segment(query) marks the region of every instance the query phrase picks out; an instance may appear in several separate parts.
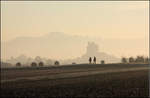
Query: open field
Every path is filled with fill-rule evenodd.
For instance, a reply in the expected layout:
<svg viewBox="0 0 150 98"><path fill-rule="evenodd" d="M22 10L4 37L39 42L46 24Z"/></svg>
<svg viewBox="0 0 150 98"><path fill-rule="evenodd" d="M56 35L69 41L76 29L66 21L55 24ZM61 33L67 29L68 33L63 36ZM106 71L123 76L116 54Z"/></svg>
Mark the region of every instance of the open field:
<svg viewBox="0 0 150 98"><path fill-rule="evenodd" d="M32 68L24 68L2 69L1 72L1 88L2 86L1 96L6 97L12 96L17 97L21 96L22 98L23 96L30 97L48 97L46 96L55 97L61 96L78 97L92 97L121 96L135 96L139 97L143 96L148 97L149 93L149 79L148 74L149 70L149 66L145 64L146 65L128 64L109 64L103 65L97 64L95 65L84 64L80 65L66 66L54 67Z"/></svg>

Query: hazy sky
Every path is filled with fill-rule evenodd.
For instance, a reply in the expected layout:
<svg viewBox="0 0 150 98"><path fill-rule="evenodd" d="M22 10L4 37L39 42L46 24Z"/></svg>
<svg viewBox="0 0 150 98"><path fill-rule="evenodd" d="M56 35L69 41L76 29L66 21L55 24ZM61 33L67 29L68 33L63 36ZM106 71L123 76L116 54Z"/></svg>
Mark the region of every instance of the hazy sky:
<svg viewBox="0 0 150 98"><path fill-rule="evenodd" d="M65 1L60 2L56 1L51 2L47 1L19 1L21 2L15 1L11 1L13 2L7 1L2 1L1 6L2 14L2 39L3 41L12 39L18 36L38 36L43 35L50 32L63 32L71 34L80 35L96 36L100 36L106 38L110 37L113 38L120 38L125 37L136 38L136 37L140 38L144 38L148 36L149 8L148 1L109 1L97 2L99 1L92 2L88 1L84 2L78 1L65 2Z"/></svg>
<svg viewBox="0 0 150 98"><path fill-rule="evenodd" d="M94 1L96 2L88 1L60 1L50 1L1 1L1 25L2 41L8 41L20 36L40 36L45 35L50 32L63 32L67 34L73 35L92 36L100 37L105 39L109 38L114 39L135 39L139 40L139 39L143 40L148 41L149 37L149 2L147 1ZM147 51L148 54L148 49L146 49ZM146 48L148 47L147 45Z"/></svg>

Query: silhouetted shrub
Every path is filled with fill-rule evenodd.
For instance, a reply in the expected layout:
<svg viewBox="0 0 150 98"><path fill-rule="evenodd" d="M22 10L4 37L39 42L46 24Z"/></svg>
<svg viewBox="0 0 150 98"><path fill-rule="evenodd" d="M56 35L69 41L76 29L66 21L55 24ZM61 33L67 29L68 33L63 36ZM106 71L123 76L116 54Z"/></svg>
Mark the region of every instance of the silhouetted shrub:
<svg viewBox="0 0 150 98"><path fill-rule="evenodd" d="M103 60L101 60L101 64L105 64L105 61Z"/></svg>
<svg viewBox="0 0 150 98"><path fill-rule="evenodd" d="M74 61L72 64L76 64Z"/></svg>
<svg viewBox="0 0 150 98"><path fill-rule="evenodd" d="M31 65L32 67L36 67L37 65L37 63L36 62L32 62Z"/></svg>
<svg viewBox="0 0 150 98"><path fill-rule="evenodd" d="M53 64L58 65L60 64L59 61L54 61L56 62Z"/></svg>
<svg viewBox="0 0 150 98"><path fill-rule="evenodd" d="M144 63L144 57L142 56L137 56L136 60L134 61L137 63Z"/></svg>
<svg viewBox="0 0 150 98"><path fill-rule="evenodd" d="M130 57L129 59L129 63L134 63L135 61L133 57Z"/></svg>
<svg viewBox="0 0 150 98"><path fill-rule="evenodd" d="M123 63L127 63L127 58L123 57L121 61Z"/></svg>
<svg viewBox="0 0 150 98"><path fill-rule="evenodd" d="M20 67L21 65L20 61L19 63L18 61L16 64L17 67Z"/></svg>
<svg viewBox="0 0 150 98"><path fill-rule="evenodd" d="M39 66L42 66L40 67L44 66L44 63L43 62L39 62Z"/></svg>
<svg viewBox="0 0 150 98"><path fill-rule="evenodd" d="M144 61L146 63L150 63L150 60L147 56Z"/></svg>

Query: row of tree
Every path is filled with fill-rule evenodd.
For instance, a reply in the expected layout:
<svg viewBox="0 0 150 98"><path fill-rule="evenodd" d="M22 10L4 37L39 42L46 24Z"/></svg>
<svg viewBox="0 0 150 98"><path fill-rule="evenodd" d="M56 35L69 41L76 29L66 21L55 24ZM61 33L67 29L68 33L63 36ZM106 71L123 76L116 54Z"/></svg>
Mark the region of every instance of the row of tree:
<svg viewBox="0 0 150 98"><path fill-rule="evenodd" d="M41 67L45 65L44 64L43 62L35 63L37 62L32 62L31 65L33 67L37 67L37 66ZM22 66L23 65L19 62L17 62L16 65L18 67ZM54 65L59 65L60 64L59 61L55 61Z"/></svg>
<svg viewBox="0 0 150 98"><path fill-rule="evenodd" d="M34 62L38 63L42 61L45 65L53 65L56 60L55 60L48 58L37 56L35 58L24 56L26 55L21 55L17 57L12 57L6 60L5 62L13 64L16 64L16 62L21 62L22 65L29 65L33 62Z"/></svg>
<svg viewBox="0 0 150 98"><path fill-rule="evenodd" d="M123 57L121 61L123 63L150 63L150 59L147 57L142 56L138 56L135 58L131 57L127 58Z"/></svg>

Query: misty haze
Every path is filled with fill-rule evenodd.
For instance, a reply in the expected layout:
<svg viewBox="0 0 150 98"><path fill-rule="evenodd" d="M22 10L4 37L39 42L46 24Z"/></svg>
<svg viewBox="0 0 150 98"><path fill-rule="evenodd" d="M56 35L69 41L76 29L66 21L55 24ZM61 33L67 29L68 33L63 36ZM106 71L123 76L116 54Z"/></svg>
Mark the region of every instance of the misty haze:
<svg viewBox="0 0 150 98"><path fill-rule="evenodd" d="M66 1L60 1L56 2L50 1L31 1L33 2L25 1L20 2L18 1L1 1L1 50L1 89L2 87L1 97L19 97L23 98L30 97L43 97L41 98L50 97L149 97L149 78L148 76L150 59L149 56L149 2L147 1L107 1L94 1L88 2L84 1L82 2L76 1L72 2Z"/></svg>
<svg viewBox="0 0 150 98"><path fill-rule="evenodd" d="M139 51L139 55L141 54L140 52L145 50L146 52L148 42L144 40L140 39L103 39L99 37L93 37L77 36L73 36L60 32L53 32L46 35L39 37L19 37L7 42L2 42L2 57L4 57L6 62L14 64L20 61L25 64L27 63L31 63L37 56L39 56L44 59L59 60L64 64L71 64L72 62L81 63L88 63L88 57L92 56L97 56L99 61L104 60L108 63L119 63L121 58L122 57L124 53L120 54L118 54L124 51L121 51L127 48L125 47L129 47L129 50L126 50L126 52L133 52L134 55L134 49L137 47L136 51ZM141 42L141 47L139 48L138 46ZM89 42L93 42L93 44L89 44ZM94 48L93 45L97 45ZM119 55L117 57L115 53ZM146 54L144 52L142 55Z"/></svg>

